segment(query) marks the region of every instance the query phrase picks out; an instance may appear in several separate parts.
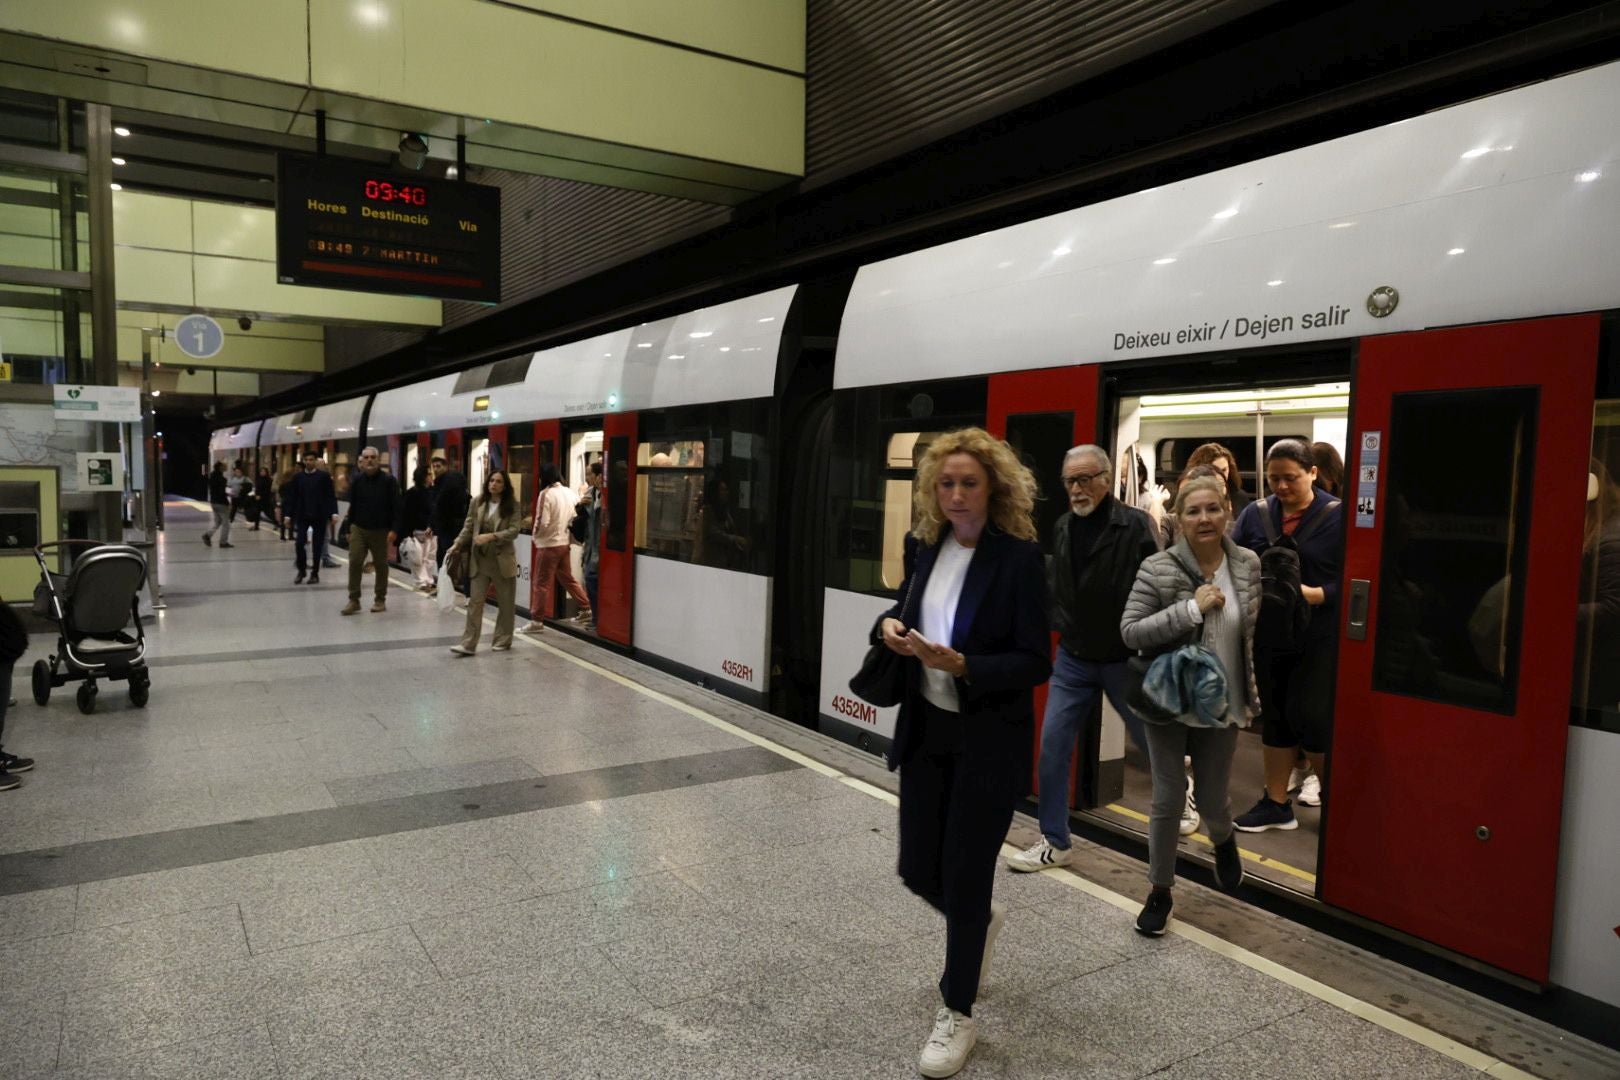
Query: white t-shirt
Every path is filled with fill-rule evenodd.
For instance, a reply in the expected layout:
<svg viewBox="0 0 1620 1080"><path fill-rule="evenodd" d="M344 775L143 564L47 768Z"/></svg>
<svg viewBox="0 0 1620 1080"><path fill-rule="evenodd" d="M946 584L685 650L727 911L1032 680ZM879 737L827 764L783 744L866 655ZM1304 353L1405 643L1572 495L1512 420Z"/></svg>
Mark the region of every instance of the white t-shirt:
<svg viewBox="0 0 1620 1080"><path fill-rule="evenodd" d="M966 575L975 550L961 546L952 535L948 535L939 551L921 600L919 629L923 636L938 645L949 646L952 640L957 609ZM935 706L945 711L960 712L960 704L954 678L946 672L924 667L923 696Z"/></svg>

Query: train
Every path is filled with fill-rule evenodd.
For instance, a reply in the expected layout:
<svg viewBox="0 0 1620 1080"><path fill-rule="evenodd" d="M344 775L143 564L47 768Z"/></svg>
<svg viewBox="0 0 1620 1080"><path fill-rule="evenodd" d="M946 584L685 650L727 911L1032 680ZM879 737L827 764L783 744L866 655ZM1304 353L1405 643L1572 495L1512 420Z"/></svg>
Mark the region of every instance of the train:
<svg viewBox="0 0 1620 1080"><path fill-rule="evenodd" d="M1521 986L1556 989L1620 1009L1620 850L1607 831L1620 814L1620 689L1612 685L1620 570L1600 541L1620 528L1620 258L1620 63L1561 75L1368 130L559 346L214 432L215 458L285 465L310 444L325 449L339 485L360 445L375 444L403 478L430 452L444 452L475 481L491 466L512 471L525 500L546 461L578 487L587 462L604 462L607 512L595 630L603 644L878 754L895 718L848 692L875 617L895 599L916 460L937 432L975 423L1010 441L1038 476L1043 537L1065 509L1058 474L1067 447L1095 442L1121 464L1115 494L1148 507L1202 441L1230 446L1251 496L1266 446L1285 436L1332 444L1344 458L1345 565L1327 801L1264 885ZM1070 805L1090 826L1139 837L1145 828L1130 803L1135 761L1116 717L1101 709L1078 754Z"/></svg>

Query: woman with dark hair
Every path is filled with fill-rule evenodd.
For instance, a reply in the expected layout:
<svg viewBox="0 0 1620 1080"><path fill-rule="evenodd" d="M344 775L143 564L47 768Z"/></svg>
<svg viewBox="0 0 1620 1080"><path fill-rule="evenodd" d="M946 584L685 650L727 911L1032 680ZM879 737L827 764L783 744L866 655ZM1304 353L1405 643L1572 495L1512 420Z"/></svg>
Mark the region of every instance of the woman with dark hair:
<svg viewBox="0 0 1620 1080"><path fill-rule="evenodd" d="M1265 476L1272 494L1249 505L1233 529L1236 542L1263 556L1273 546L1297 551L1300 583L1297 601L1309 605L1309 619L1298 642L1268 624L1292 619L1292 611L1263 605L1255 656L1260 699L1265 788L1255 806L1235 820L1240 831L1292 830L1298 827L1289 793L1294 786L1293 764L1302 748L1317 778L1321 779L1331 734L1334 699L1333 679L1337 640L1337 600L1342 559L1344 530L1341 502L1317 486L1318 472L1310 447L1301 440L1285 439L1275 444L1266 455ZM1297 778L1302 786L1308 777L1301 773Z"/></svg>
<svg viewBox="0 0 1620 1080"><path fill-rule="evenodd" d="M1187 460L1183 480L1194 467L1207 466L1215 470L1226 485L1233 515L1240 514L1252 500L1242 487L1242 476L1236 457L1232 450L1217 442L1209 442L1196 447Z"/></svg>
<svg viewBox="0 0 1620 1080"><path fill-rule="evenodd" d="M1338 497L1342 497L1344 488L1344 463L1339 452L1331 443L1318 441L1311 444L1311 452L1318 471L1318 486L1329 494Z"/></svg>
<svg viewBox="0 0 1620 1080"><path fill-rule="evenodd" d="M539 487L533 525L533 560L531 572L530 620L519 632L534 634L545 630L544 619L552 615L553 584L559 581L580 606L580 618L587 623L593 617L589 597L571 571L569 527L576 509L576 496L563 482L555 463L546 462L539 470Z"/></svg>
<svg viewBox="0 0 1620 1080"><path fill-rule="evenodd" d="M901 601L879 618L870 635L900 657L908 679L888 757L889 768L900 770L899 873L906 886L945 916L945 966L939 985L943 1000L919 1057L922 1076L949 1077L961 1070L977 1038L972 1010L1007 910L991 902L997 857L1018 800L1029 790L1034 691L1052 672L1044 561L1032 517L1036 488L1034 477L1007 444L978 427L944 433L931 443L919 464L913 498L917 523L907 539Z"/></svg>
<svg viewBox="0 0 1620 1080"><path fill-rule="evenodd" d="M266 518L274 524L276 519L274 481L268 466L260 466L254 481L254 494L256 503L250 532L260 530L259 518Z"/></svg>
<svg viewBox="0 0 1620 1080"><path fill-rule="evenodd" d="M423 593L433 589L436 582L436 539L432 527L434 507L434 491L430 481L430 471L427 465L420 465L413 472L413 484L403 497L401 518L397 531L400 536L414 538L419 551L414 568L417 586Z"/></svg>
<svg viewBox="0 0 1620 1080"><path fill-rule="evenodd" d="M461 642L450 650L459 657L475 654L480 639L485 598L492 585L496 591L498 611L492 646L496 652L511 648L515 613L516 582L519 575L514 542L521 526L521 516L507 472L497 469L490 472L485 491L473 500L461 533L451 545L446 557L463 550L467 551L470 588L465 627Z"/></svg>

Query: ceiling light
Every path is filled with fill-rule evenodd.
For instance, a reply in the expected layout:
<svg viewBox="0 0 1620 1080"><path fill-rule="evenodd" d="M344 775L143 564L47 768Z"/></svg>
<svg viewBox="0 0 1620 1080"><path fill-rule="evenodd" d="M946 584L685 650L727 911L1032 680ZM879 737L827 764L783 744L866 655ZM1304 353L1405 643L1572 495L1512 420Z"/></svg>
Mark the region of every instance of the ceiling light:
<svg viewBox="0 0 1620 1080"><path fill-rule="evenodd" d="M686 358L684 354L669 354L665 359L674 360L680 360Z"/></svg>
<svg viewBox="0 0 1620 1080"><path fill-rule="evenodd" d="M401 135L398 146L398 161L401 167L413 171L421 170L426 162L428 147L423 137L414 133L406 133Z"/></svg>
<svg viewBox="0 0 1620 1080"><path fill-rule="evenodd" d="M1462 159L1473 159L1482 156L1491 152L1492 147L1475 147L1461 154Z"/></svg>
<svg viewBox="0 0 1620 1080"><path fill-rule="evenodd" d="M1594 181L1601 177L1602 173L1597 170L1587 170L1577 175L1577 181L1585 183Z"/></svg>
<svg viewBox="0 0 1620 1080"><path fill-rule="evenodd" d="M115 166L122 166L126 164L126 160L124 158L115 156L110 159Z"/></svg>
<svg viewBox="0 0 1620 1080"><path fill-rule="evenodd" d="M763 323L767 323L775 321L776 316L769 316L758 319L758 322Z"/></svg>
<svg viewBox="0 0 1620 1080"><path fill-rule="evenodd" d="M418 424L419 428L426 428L428 423L424 420L419 420Z"/></svg>
<svg viewBox="0 0 1620 1080"><path fill-rule="evenodd" d="M1459 255L1465 253L1466 248L1459 247L1455 247L1448 250L1447 255Z"/></svg>
<svg viewBox="0 0 1620 1080"><path fill-rule="evenodd" d="M1065 256L1071 253L1072 249L1065 245L1066 246L1061 246L1053 250L1052 255L1055 257L1060 257Z"/></svg>
<svg viewBox="0 0 1620 1080"><path fill-rule="evenodd" d="M1177 261L1175 257L1164 257L1159 259L1154 260L1154 265L1161 266L1171 264Z"/></svg>
<svg viewBox="0 0 1620 1080"><path fill-rule="evenodd" d="M1342 229L1354 227L1356 223L1354 222L1339 222L1329 226L1330 229Z"/></svg>
<svg viewBox="0 0 1620 1080"><path fill-rule="evenodd" d="M161 390L153 390L150 395L155 398L161 396Z"/></svg>
<svg viewBox="0 0 1620 1080"><path fill-rule="evenodd" d="M1271 287L1277 287L1285 282L1281 279L1275 279L1267 282L1266 284Z"/></svg>
<svg viewBox="0 0 1620 1080"><path fill-rule="evenodd" d="M1237 207L1231 207L1218 212L1213 215L1213 220L1225 220L1235 216L1240 212Z"/></svg>
<svg viewBox="0 0 1620 1080"><path fill-rule="evenodd" d="M719 349L720 352L727 352L731 351L731 346L721 346Z"/></svg>
<svg viewBox="0 0 1620 1080"><path fill-rule="evenodd" d="M694 339L700 339L712 336L713 331L691 331L688 336Z"/></svg>
<svg viewBox="0 0 1620 1080"><path fill-rule="evenodd" d="M123 137L128 137L131 133L127 127L121 126L116 126L113 130L116 135Z"/></svg>
<svg viewBox="0 0 1620 1080"><path fill-rule="evenodd" d="M116 191L122 191L122 185L115 182L110 184L111 190Z"/></svg>
<svg viewBox="0 0 1620 1080"><path fill-rule="evenodd" d="M651 348L652 346L650 342L641 342L637 344L636 348Z"/></svg>

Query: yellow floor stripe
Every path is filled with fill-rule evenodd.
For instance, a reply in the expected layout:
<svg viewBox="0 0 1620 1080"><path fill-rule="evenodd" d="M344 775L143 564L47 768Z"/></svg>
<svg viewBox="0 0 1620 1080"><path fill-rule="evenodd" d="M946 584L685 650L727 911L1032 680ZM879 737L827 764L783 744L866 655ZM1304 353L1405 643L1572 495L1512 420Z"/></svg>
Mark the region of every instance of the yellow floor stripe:
<svg viewBox="0 0 1620 1080"><path fill-rule="evenodd" d="M1240 847L1240 853L1244 859L1313 884L1317 882L1317 877L1312 873L1264 855L1245 850ZM1116 803L1112 803L1107 806L1108 810L1144 824L1150 822L1148 815ZM1203 833L1195 833L1186 839L1211 847L1212 843Z"/></svg>
<svg viewBox="0 0 1620 1080"><path fill-rule="evenodd" d="M1177 935L1476 1070L1502 1080L1538 1080L1533 1075L1404 1018L1345 993L1180 920L1172 919L1166 932ZM528 644L719 728L893 806L899 804L896 795L728 722L716 716L593 663L525 635L515 635ZM1065 869L1055 868L1044 872L1065 884L1133 915L1139 911L1141 902L1102 886ZM1128 817L1146 818L1124 807L1109 806ZM1002 854L1009 857L1019 852L1013 844L1003 844ZM493 632L493 616L484 616L486 627ZM414 583L390 578L413 590ZM1275 866L1282 866L1245 853L1249 857ZM1315 878L1295 869L1296 874Z"/></svg>

